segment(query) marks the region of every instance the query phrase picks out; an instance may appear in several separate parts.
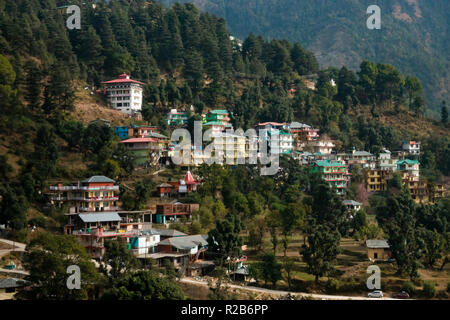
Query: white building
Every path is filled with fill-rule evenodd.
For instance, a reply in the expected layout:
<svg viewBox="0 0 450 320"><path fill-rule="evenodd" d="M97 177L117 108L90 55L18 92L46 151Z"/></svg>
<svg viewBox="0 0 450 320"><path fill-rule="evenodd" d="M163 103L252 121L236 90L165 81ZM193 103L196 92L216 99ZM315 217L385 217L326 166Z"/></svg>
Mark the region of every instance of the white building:
<svg viewBox="0 0 450 320"><path fill-rule="evenodd" d="M151 230L141 232L141 233L137 236L130 239L131 248L136 255L140 255L149 254L157 252L157 246L160 241L160 234Z"/></svg>
<svg viewBox="0 0 450 320"><path fill-rule="evenodd" d="M410 154L417 155L421 154L420 153L420 142L416 141L403 141L402 145L402 149Z"/></svg>
<svg viewBox="0 0 450 320"><path fill-rule="evenodd" d="M105 91L108 103L114 108L126 114L131 115L137 112L140 112L142 107L143 87L144 83L131 79L125 72L117 79L108 81L103 83L106 85Z"/></svg>
<svg viewBox="0 0 450 320"><path fill-rule="evenodd" d="M385 149L379 154L378 161L378 165L381 170L386 171L396 171L397 169L397 163L398 159L395 159L391 157L391 153L389 150Z"/></svg>

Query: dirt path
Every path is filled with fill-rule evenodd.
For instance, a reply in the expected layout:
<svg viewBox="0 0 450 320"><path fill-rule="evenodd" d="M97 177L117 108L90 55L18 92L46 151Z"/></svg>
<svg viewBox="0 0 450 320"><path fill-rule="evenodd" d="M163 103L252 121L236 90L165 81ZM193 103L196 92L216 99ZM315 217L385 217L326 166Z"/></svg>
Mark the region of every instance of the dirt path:
<svg viewBox="0 0 450 320"><path fill-rule="evenodd" d="M366 297L350 296L330 295L316 294L310 294L306 293L294 292L276 290L272 290L263 288L246 286L241 286L232 284L228 284L229 287L235 289L245 290L259 293L263 293L281 296L285 296L289 294L298 296L303 297L309 297L314 299L323 300L384 300L399 300L395 299L386 297L379 299L370 298ZM201 281L190 278L184 278L180 279L180 282L187 283L195 284L197 285L208 286L208 283L205 281Z"/></svg>

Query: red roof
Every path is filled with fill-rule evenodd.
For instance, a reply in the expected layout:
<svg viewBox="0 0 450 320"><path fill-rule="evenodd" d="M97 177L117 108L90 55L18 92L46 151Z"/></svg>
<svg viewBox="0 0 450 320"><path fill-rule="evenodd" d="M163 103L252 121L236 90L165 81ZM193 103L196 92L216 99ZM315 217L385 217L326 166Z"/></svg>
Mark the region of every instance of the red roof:
<svg viewBox="0 0 450 320"><path fill-rule="evenodd" d="M186 175L184 179L185 183L188 184L198 184L199 182L195 180L190 172L191 171L187 171Z"/></svg>
<svg viewBox="0 0 450 320"><path fill-rule="evenodd" d="M125 73L124 73L120 75L118 79L107 81L102 83L106 84L121 83L135 83L139 84L144 85L144 83L134 80L130 79L130 77Z"/></svg>
<svg viewBox="0 0 450 320"><path fill-rule="evenodd" d="M125 140L121 141L121 143L140 143L153 142L157 142L158 140L154 138L132 138Z"/></svg>
<svg viewBox="0 0 450 320"><path fill-rule="evenodd" d="M258 123L258 126L264 126L268 125L281 126L286 125L286 123L270 122L265 122L263 123Z"/></svg>

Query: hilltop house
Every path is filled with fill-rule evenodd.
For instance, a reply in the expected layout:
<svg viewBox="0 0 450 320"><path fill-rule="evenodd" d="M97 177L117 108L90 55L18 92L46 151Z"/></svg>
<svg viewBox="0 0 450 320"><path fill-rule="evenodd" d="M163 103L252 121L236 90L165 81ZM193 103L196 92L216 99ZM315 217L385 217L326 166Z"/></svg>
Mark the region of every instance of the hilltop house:
<svg viewBox="0 0 450 320"><path fill-rule="evenodd" d="M114 108L126 114L131 115L137 112L141 112L143 93L143 87L144 83L134 80L130 79L130 76L125 73L123 73L116 79L104 82L105 87L105 91L108 103Z"/></svg>

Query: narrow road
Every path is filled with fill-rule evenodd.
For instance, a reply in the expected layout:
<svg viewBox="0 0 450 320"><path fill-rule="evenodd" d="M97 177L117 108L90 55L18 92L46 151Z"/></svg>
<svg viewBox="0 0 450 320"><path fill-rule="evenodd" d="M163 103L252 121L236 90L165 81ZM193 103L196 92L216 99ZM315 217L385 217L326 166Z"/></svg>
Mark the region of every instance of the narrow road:
<svg viewBox="0 0 450 320"><path fill-rule="evenodd" d="M25 251L26 244L20 243L5 239L0 239L0 243L2 243L10 246L14 248L6 249L1 249L0 252L0 257L1 257L11 252L12 251Z"/></svg>
<svg viewBox="0 0 450 320"><path fill-rule="evenodd" d="M386 297L380 299L378 298L373 298L353 296L330 295L316 294L311 294L305 293L284 291L276 290L272 290L263 288L248 286L243 286L232 284L227 284L230 288L250 291L254 292L272 294L282 296L284 296L288 294L295 295L302 297L309 297L314 299L325 300L399 300L395 299ZM180 282L200 285L204 286L208 286L208 283L205 281L201 281L190 278L180 278Z"/></svg>

